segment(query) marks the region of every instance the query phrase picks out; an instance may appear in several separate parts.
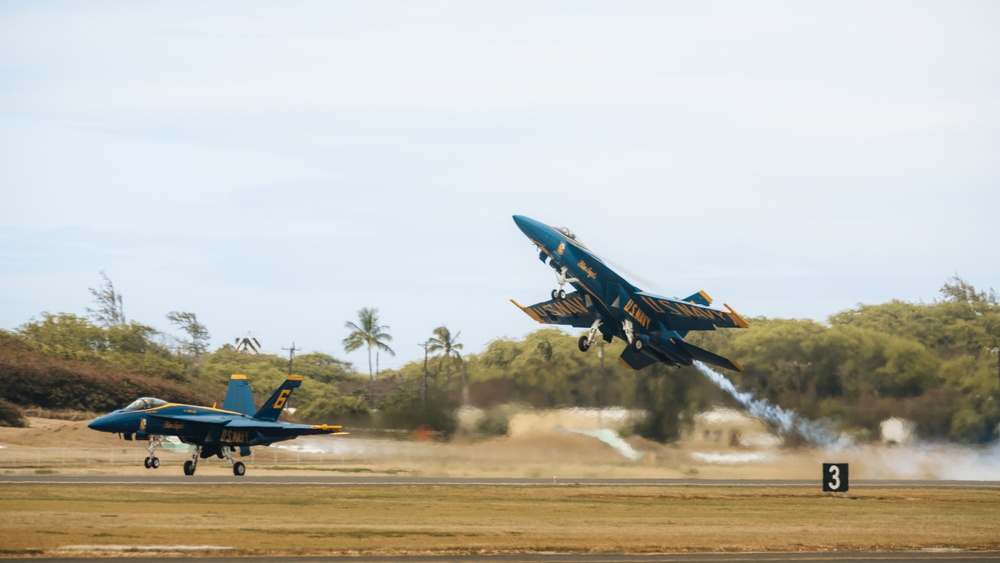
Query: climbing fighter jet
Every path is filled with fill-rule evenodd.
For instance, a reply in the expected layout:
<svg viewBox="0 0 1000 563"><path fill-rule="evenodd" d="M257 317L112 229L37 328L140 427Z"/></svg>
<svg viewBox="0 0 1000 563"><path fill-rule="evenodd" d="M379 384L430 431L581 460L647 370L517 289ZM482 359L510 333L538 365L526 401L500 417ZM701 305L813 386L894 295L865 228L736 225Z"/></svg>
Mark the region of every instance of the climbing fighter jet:
<svg viewBox="0 0 1000 563"><path fill-rule="evenodd" d="M691 330L714 330L718 328L748 328L748 322L726 304L727 312L709 307L711 299L702 291L680 300L647 293L632 285L612 270L577 239L569 229L552 227L528 217L516 215L512 217L519 228L540 250L539 259L555 270L558 288L552 291L550 300L526 307L510 300L532 318L540 323L557 324L590 329L579 340L579 350L587 352L599 333L606 343L617 337L628 343L619 360L636 371L657 362L673 365L691 365L695 360L742 372L740 364L685 342L684 337ZM563 288L567 283L575 290L568 294Z"/></svg>

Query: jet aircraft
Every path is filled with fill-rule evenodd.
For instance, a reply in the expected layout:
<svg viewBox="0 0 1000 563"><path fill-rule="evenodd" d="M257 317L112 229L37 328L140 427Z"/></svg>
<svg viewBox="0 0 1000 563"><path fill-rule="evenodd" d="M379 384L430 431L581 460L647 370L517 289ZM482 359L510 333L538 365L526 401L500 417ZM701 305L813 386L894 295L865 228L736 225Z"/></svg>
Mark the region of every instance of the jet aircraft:
<svg viewBox="0 0 1000 563"><path fill-rule="evenodd" d="M301 436L322 434L343 435L342 426L295 424L277 421L294 389L300 386L303 378L296 375L289 376L256 413L251 389L245 375L233 374L222 408L170 403L161 399L146 397L138 399L124 408L99 417L88 424L89 428L105 432L119 433L125 440L150 439L149 454L144 463L146 468L158 468L161 462L155 455L156 448L161 445L167 436L175 436L185 443L196 447L192 458L184 463L184 475L194 475L199 458L204 459L214 455L229 462L235 476L243 476L246 469L244 463L233 460L233 454L238 447L241 456L250 455L250 446L267 445Z"/></svg>
<svg viewBox="0 0 1000 563"><path fill-rule="evenodd" d="M739 364L686 342L683 337L691 330L714 330L718 328L748 328L748 322L726 304L727 312L709 307L711 300L703 290L681 300L658 296L638 289L612 270L577 239L573 232L565 228L556 228L527 217L516 215L512 217L519 228L540 250L539 259L555 270L558 288L552 291L550 300L526 307L510 300L532 318L541 323L557 324L590 329L579 340L580 351L588 351L599 332L605 342L612 342L615 336L628 343L619 360L633 369L641 369L658 361L671 365L690 365L696 360L733 370L743 371ZM575 291L568 293L562 288L568 283Z"/></svg>

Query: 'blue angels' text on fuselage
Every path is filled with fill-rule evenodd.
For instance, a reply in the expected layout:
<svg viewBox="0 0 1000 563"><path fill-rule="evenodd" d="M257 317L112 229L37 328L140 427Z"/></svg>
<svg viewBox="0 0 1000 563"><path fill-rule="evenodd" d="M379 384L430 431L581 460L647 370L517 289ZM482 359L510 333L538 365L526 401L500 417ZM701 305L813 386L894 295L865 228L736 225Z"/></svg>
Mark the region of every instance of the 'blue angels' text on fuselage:
<svg viewBox="0 0 1000 563"><path fill-rule="evenodd" d="M120 434L125 440L148 439L150 443L144 465L148 468L157 468L160 463L154 452L168 436L194 447L192 458L184 464L184 474L194 475L199 458L206 458L214 455L229 462L235 475L242 476L246 466L232 457L238 447L241 456L249 455L251 446L267 445L305 435L328 434L345 434L340 426L292 424L277 421L293 390L301 385L302 377L294 375L288 377L259 410L255 410L252 393L244 375L232 375L222 408L175 404L149 397L138 399L126 407L95 419L88 425L91 429Z"/></svg>
<svg viewBox="0 0 1000 563"><path fill-rule="evenodd" d="M526 307L514 304L540 323L559 324L590 329L579 340L580 349L586 352L598 334L609 343L617 336L628 344L619 360L637 370L659 361L672 365L689 365L696 360L730 369L743 371L739 364L684 341L684 336L691 330L714 330L718 328L745 328L749 326L745 319L726 305L726 311L711 308L711 299L702 291L683 299L672 299L643 292L609 268L567 229L552 227L524 216L513 216L519 229L540 249L540 259L555 270L558 289L552 291L550 300ZM563 288L567 283L576 291L567 294Z"/></svg>

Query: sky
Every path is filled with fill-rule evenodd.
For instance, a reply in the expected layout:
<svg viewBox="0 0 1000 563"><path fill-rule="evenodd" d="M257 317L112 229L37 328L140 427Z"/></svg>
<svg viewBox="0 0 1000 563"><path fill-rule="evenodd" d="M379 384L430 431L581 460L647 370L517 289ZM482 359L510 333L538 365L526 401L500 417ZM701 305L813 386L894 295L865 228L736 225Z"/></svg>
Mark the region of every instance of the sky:
<svg viewBox="0 0 1000 563"><path fill-rule="evenodd" d="M49 311L86 315L104 271L122 296L126 318L181 337L165 316L172 311L194 312L211 333L213 349L250 333L270 352L284 355L283 347L327 353L367 371L365 352L344 353L342 342L361 307L376 307L397 355L379 355L381 369L423 359L422 343L442 324L457 333L466 354L481 352L493 338L520 338L541 327L508 301L530 304L546 300L556 280L510 217L516 213L573 230L596 254L647 291L678 298L702 290L747 317L826 319L839 311L895 299L930 303L956 274L980 290L1000 287L1000 3L968 1L718 2L483 1L93 2L0 0L0 329L13 330Z"/></svg>

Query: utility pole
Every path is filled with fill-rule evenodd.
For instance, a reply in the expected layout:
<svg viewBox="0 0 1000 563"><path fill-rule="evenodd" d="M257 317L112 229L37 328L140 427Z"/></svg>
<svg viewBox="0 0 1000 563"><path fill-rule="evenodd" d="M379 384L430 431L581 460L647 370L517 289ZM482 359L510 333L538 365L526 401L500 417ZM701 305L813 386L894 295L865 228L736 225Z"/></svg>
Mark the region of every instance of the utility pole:
<svg viewBox="0 0 1000 563"><path fill-rule="evenodd" d="M293 370L292 372L294 353L297 351L301 351L301 349L296 349L294 341L291 348L282 348L282 350L289 350L289 363L288 374L292 376Z"/></svg>
<svg viewBox="0 0 1000 563"><path fill-rule="evenodd" d="M1000 348L995 347L990 351L995 355L997 355L998 363L998 383L1000 383Z"/></svg>
<svg viewBox="0 0 1000 563"><path fill-rule="evenodd" d="M468 406L469 400L469 390L467 380L467 363L463 360L461 365L462 373L462 406L464 407Z"/></svg>
<svg viewBox="0 0 1000 563"><path fill-rule="evenodd" d="M422 396L422 406L426 409L427 378L428 374L427 364L428 360L428 349L430 345L429 339L427 342L417 345L424 348L425 354L423 369Z"/></svg>

